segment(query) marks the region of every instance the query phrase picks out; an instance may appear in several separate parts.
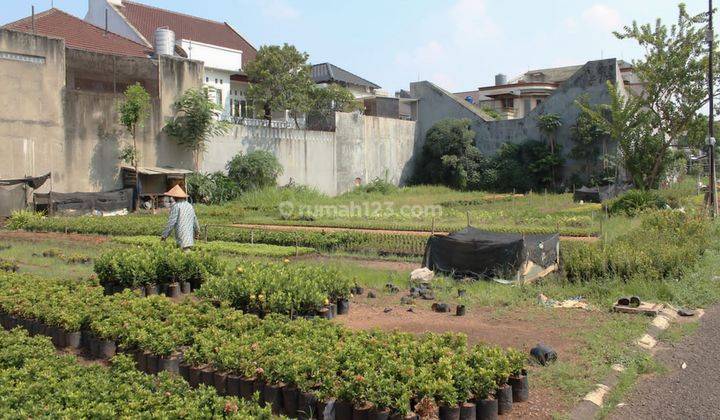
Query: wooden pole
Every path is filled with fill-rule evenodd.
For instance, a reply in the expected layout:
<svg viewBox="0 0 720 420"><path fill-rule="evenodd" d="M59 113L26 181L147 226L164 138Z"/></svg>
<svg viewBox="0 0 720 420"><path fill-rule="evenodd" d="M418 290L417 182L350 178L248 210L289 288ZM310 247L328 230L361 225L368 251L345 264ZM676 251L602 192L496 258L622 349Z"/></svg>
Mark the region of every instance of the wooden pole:
<svg viewBox="0 0 720 420"><path fill-rule="evenodd" d="M467 224L468 228L471 224L470 223L470 218L469 211L466 211Z"/></svg>
<svg viewBox="0 0 720 420"><path fill-rule="evenodd" d="M435 227L435 219L433 216L431 226L431 235L434 235Z"/></svg>

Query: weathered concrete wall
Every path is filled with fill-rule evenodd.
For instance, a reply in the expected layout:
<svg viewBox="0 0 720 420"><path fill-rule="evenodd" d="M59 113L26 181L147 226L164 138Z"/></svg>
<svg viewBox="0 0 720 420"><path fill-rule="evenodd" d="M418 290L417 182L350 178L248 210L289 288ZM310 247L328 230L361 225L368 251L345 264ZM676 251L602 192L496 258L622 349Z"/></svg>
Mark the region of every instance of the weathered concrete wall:
<svg viewBox="0 0 720 420"><path fill-rule="evenodd" d="M272 152L283 166L284 172L278 181L284 185L292 179L296 184L312 186L327 194L334 195L348 191L354 187L356 177L366 183L376 177L385 178L398 185L407 179L408 163L412 155L415 136L415 122L377 117L368 117L357 114L337 113L336 118L336 132L241 126L237 124L229 135L213 139L204 155L201 167L202 172L224 171L228 161L239 152L246 153L256 150L266 150Z"/></svg>
<svg viewBox="0 0 720 420"><path fill-rule="evenodd" d="M573 146L571 135L571 131L576 122L580 110L574 102L583 95L591 104L606 103L610 100L607 90L606 81L616 82L621 78L616 59L606 59L587 63L565 82L549 97L522 119L494 121L478 110L429 82L417 82L410 85L412 97L419 98L417 136L415 148L418 157L428 130L438 121L448 118L468 118L476 134L475 143L482 153L493 155L502 144L507 142L519 143L528 139L546 141L536 125L538 115L554 113L560 116L562 125L557 134L557 143L563 147L563 153L566 157L565 175L570 175L576 168L576 163L567 156Z"/></svg>
<svg viewBox="0 0 720 420"><path fill-rule="evenodd" d="M41 191L52 189L61 192L110 190L120 187L118 155L124 144L132 144L132 138L119 123L118 106L125 88L136 82L141 83L151 95L152 104L150 116L136 137L140 155L140 166L171 166L192 169L194 165L191 153L179 147L175 140L166 138L162 131L166 117L171 115L172 104L186 88L202 86L202 63L169 57L156 60L100 54L65 48L62 40L0 29L0 53L22 54L14 59L0 59L0 137L3 152L0 156L0 179L53 172L52 182L46 184ZM23 55L36 59L23 60Z"/></svg>
<svg viewBox="0 0 720 420"><path fill-rule="evenodd" d="M65 49L64 40L35 36L19 32L0 29L0 53L9 54L8 58L0 58L0 151L0 178L11 178L43 174L54 170L56 156L61 153L63 142L63 115L62 100L65 82ZM46 183L48 189L51 183Z"/></svg>

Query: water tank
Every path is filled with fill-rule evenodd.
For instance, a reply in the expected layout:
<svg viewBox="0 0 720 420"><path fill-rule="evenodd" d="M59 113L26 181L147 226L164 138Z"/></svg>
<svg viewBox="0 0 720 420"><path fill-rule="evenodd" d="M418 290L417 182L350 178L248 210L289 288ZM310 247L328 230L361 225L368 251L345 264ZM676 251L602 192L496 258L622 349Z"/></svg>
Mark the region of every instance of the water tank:
<svg viewBox="0 0 720 420"><path fill-rule="evenodd" d="M165 55L174 55L175 41L175 33L167 27L160 27L155 30L154 37L154 47L156 56Z"/></svg>
<svg viewBox="0 0 720 420"><path fill-rule="evenodd" d="M503 85L507 84L507 76L504 74L500 73L495 76L495 85Z"/></svg>

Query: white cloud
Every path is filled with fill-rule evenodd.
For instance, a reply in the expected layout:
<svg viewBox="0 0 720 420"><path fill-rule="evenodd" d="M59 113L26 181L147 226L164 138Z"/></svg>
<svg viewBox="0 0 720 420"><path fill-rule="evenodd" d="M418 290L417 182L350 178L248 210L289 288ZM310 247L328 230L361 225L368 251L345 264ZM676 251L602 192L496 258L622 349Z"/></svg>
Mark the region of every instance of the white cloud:
<svg viewBox="0 0 720 420"><path fill-rule="evenodd" d="M462 45L466 45L497 36L499 33L499 28L488 15L487 13L485 0L459 0L449 9L449 17L454 30L454 39L457 44Z"/></svg>
<svg viewBox="0 0 720 420"><path fill-rule="evenodd" d="M300 12L284 0L261 0L261 10L264 16L273 18L286 20L295 19L300 16Z"/></svg>
<svg viewBox="0 0 720 420"><path fill-rule="evenodd" d="M567 31L572 32L576 32L579 26L577 19L573 17L567 17L563 22L564 25Z"/></svg>
<svg viewBox="0 0 720 420"><path fill-rule="evenodd" d="M621 17L618 11L602 3L597 3L582 12L581 18L584 23L594 26L602 30L607 31L620 30L622 25Z"/></svg>

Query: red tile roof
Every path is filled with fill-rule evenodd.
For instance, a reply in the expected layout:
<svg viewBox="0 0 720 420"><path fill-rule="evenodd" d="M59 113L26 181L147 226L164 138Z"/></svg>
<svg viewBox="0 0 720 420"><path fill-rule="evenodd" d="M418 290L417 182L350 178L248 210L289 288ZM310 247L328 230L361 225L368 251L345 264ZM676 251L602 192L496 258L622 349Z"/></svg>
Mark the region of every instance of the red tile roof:
<svg viewBox="0 0 720 420"><path fill-rule="evenodd" d="M35 15L35 33L40 35L63 38L67 48L84 50L107 54L142 57L146 57L153 52L148 47L110 32L106 33L103 29L93 25L58 9L53 8ZM3 28L25 32L32 32L32 18L28 17L3 26Z"/></svg>
<svg viewBox="0 0 720 420"><path fill-rule="evenodd" d="M116 9L126 17L129 23L137 29L147 41L153 44L155 30L160 27L167 27L174 31L177 39L185 39L242 51L242 62L243 66L255 58L257 50L228 24L224 22L218 22L158 8L138 3L123 0L122 5Z"/></svg>

